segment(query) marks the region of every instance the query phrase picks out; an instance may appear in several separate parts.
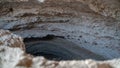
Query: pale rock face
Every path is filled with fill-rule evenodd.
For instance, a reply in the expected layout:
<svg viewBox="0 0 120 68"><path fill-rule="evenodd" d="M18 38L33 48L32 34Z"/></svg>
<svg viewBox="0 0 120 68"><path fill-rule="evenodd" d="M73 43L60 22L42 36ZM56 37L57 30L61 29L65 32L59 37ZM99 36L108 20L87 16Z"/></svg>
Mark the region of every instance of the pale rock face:
<svg viewBox="0 0 120 68"><path fill-rule="evenodd" d="M0 59L1 57L0 64L0 68L7 68L12 67L10 68L15 68L15 67L20 60L24 58L24 57L21 55L25 52L23 51L19 48L11 48L7 46L3 45L4 46L0 46Z"/></svg>
<svg viewBox="0 0 120 68"><path fill-rule="evenodd" d="M0 64L0 68L10 68L8 67L15 68L22 68L26 67L30 68L28 67L33 68L111 68L112 65L108 65L110 64L106 62L106 63L99 62L91 60L79 61L58 61L60 62L56 61L51 61L44 59L46 58L41 57L37 57L31 58L33 57L24 54L24 50L23 52L20 48L13 48L6 46L0 46L0 59L1 57Z"/></svg>
<svg viewBox="0 0 120 68"><path fill-rule="evenodd" d="M7 30L4 30L0 29L0 45L8 46L13 47L18 47L24 50L25 48L25 44L24 46L23 39L22 38L12 33Z"/></svg>
<svg viewBox="0 0 120 68"><path fill-rule="evenodd" d="M37 0L40 2L44 2L44 0Z"/></svg>

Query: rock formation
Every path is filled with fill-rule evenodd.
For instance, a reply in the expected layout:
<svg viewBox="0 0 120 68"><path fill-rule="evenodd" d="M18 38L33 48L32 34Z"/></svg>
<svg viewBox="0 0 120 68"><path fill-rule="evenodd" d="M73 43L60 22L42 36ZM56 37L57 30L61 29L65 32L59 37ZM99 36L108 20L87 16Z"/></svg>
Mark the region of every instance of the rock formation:
<svg viewBox="0 0 120 68"><path fill-rule="evenodd" d="M0 29L10 30L12 33L8 31L0 30L0 58L2 58L0 63L0 67L7 68L6 65L7 63L8 67L12 66L13 68L16 66L24 66L28 67L39 68L39 66L45 68L45 67L50 68L64 68L62 67L69 68L74 68L73 66L80 68L105 68L109 67L119 68L120 66L119 60L120 56L120 6L120 1L118 0L110 0L112 1L106 0L0 0ZM90 59L88 58L100 60L98 59L102 57L102 60L107 60L105 61L84 60L72 61L76 59L75 58L71 60L67 61L64 60L60 61L54 61L41 57L35 57L24 53L27 53L25 49L28 45L28 48L33 49L31 48L34 44L36 49L36 47L43 47L43 45L47 45L46 43L47 43L51 44L58 47L59 48L58 46L62 46L65 50L69 49L71 53L73 50L73 53L77 53L77 49L70 50L71 47L77 47L79 51L78 52L78 53L82 51L84 53L80 53L85 57L80 59ZM70 45L68 48L68 43L65 44L65 49L63 43L56 44L54 40L61 41L59 40L63 40L66 42L70 42L69 44L74 44L72 45L74 46ZM53 39L49 38L46 39L47 36L52 36ZM11 56L16 58L9 59ZM44 42L46 44L40 45L40 44ZM24 43L22 42L22 38L24 39ZM49 48L44 47L48 50L49 52ZM22 37L18 37L17 35L21 36ZM85 56L88 54L90 56ZM57 53L51 52L55 54ZM6 60L6 62L3 61ZM5 57L2 56L7 56Z"/></svg>
<svg viewBox="0 0 120 68"><path fill-rule="evenodd" d="M8 38L8 40L12 40L13 41L8 42L6 39L4 42L4 39L0 40L0 42L3 42L3 44L0 44L0 68L10 68L8 67L15 68L26 68L24 67L31 68L113 68L111 67L119 68L120 60L117 60L113 61L115 60L100 62L100 61L88 60L74 61L76 60L70 61L54 61L46 60L45 58L41 57L34 57L25 53L20 47L16 47L17 48L11 47L13 42L16 42L16 40L18 40L17 38L20 38L19 41L19 42L16 43L18 44L16 44L13 45L16 46L16 45L19 44L24 45L22 44L23 42L21 41L22 39L18 36L16 37L17 36L13 34L13 35L9 32L9 35L8 32L8 31L5 30L0 30L1 31L0 34L0 35L4 34L3 33L8 35L5 36L10 36L15 37L15 39ZM4 45L7 43L5 42L10 43L12 44L9 46ZM2 38L4 37L0 36L0 38ZM20 42L22 42L22 43L19 43Z"/></svg>
<svg viewBox="0 0 120 68"><path fill-rule="evenodd" d="M68 40L73 42L81 47L82 47L89 50L94 53L98 54L105 57L106 58L111 59L120 57L120 49L119 45L120 45L119 41L120 37L120 27L119 29L120 24L119 21L114 18L112 18L108 16L107 17L99 14L90 9L86 4L81 3L81 1L63 0L44 0L46 1L41 3L34 1L29 0L31 1L27 2L4 2L0 4L0 23L0 28L2 29L6 29L12 31L12 32L21 36L24 38L32 38L30 37L39 38L44 37L48 35L60 36L63 37Z"/></svg>
<svg viewBox="0 0 120 68"><path fill-rule="evenodd" d="M67 61L68 60L81 60L81 59L83 60L91 58L91 59L100 60L105 60L108 58L105 58L102 56L98 54L96 54L84 48L80 47L74 43L64 39L65 38L53 37L51 36L52 39L47 40L37 39L33 38L31 40L29 39L25 41L26 47L26 52L35 56L43 56L50 60L58 60L56 61L65 60ZM49 36L47 36L47 38L45 36L44 39L45 39L45 38L48 39Z"/></svg>
<svg viewBox="0 0 120 68"><path fill-rule="evenodd" d="M88 5L90 8L91 9L96 12L105 16L107 16L115 18L119 20L120 18L120 6L119 8L120 4L120 1L118 0L110 0L112 1L106 0L77 0L84 3Z"/></svg>
<svg viewBox="0 0 120 68"><path fill-rule="evenodd" d="M2 30L0 30L0 45L3 46L1 45L13 47L18 47L24 50L25 50L25 46L23 42L23 39L20 37L14 34L13 34L7 30L6 31Z"/></svg>

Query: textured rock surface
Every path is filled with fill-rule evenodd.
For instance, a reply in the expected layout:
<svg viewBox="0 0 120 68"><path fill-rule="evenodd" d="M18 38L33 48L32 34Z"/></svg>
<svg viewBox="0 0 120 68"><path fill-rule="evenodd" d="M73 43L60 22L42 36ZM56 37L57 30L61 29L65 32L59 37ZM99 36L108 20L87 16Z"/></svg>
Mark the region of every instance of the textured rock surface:
<svg viewBox="0 0 120 68"><path fill-rule="evenodd" d="M33 40L31 39L32 40L28 39L27 43L25 40L26 48L26 52L35 56L43 56L50 60L56 60L58 61L63 60L67 60L65 61L70 60L79 60L83 59L81 60L90 59L101 60L105 60L108 58L103 58L105 57L98 55L100 54L96 54L84 48L78 46L72 42L69 41L64 39L65 38L54 37L56 38L54 38L50 40L41 40L37 39L36 41L35 37Z"/></svg>
<svg viewBox="0 0 120 68"><path fill-rule="evenodd" d="M25 48L25 44L24 46L23 39L22 38L14 34L13 34L7 30L1 30L0 28L0 45L8 46L13 47L18 47L24 50Z"/></svg>
<svg viewBox="0 0 120 68"><path fill-rule="evenodd" d="M110 65L110 60L109 62L105 61L107 62L99 62L91 60L79 61L58 61L60 62L56 61L51 61L47 60L42 57L33 57L24 53L24 50L23 52L21 48L20 50L20 47L15 48L11 47L5 45L6 43L6 41L9 45L11 42L11 45L9 46L13 46L12 43L16 41L16 39L14 39L13 38L13 41L7 42L7 41L6 39L5 42L3 39L1 40L0 41L1 42L4 41L3 43L4 44L0 44L0 68L10 68L8 67L15 68L22 68L26 67L37 68L111 68L111 66L114 66L114 64L116 67L117 68L117 66L115 63ZM7 31L1 30L0 34L7 33L9 32ZM13 45L16 46L18 44L22 44L18 42L16 42L18 43ZM13 37L16 37L16 35L13 35ZM8 40L12 40L12 39L9 38L8 39ZM10 34L6 35L6 36L10 36L8 35ZM118 65L119 63L120 65L120 63L117 62ZM22 40L21 38L20 40ZM117 61L119 61L118 59Z"/></svg>
<svg viewBox="0 0 120 68"><path fill-rule="evenodd" d="M101 14L105 16L109 16L117 19L120 20L120 6L119 8L120 4L120 0L110 0L112 1L106 0L77 0L84 3L88 5L90 8L91 9L96 12Z"/></svg>
<svg viewBox="0 0 120 68"><path fill-rule="evenodd" d="M55 61L51 61L47 60L42 57L38 57L34 58L29 55L24 55L24 53L21 49L17 48L12 48L4 46L0 46L0 57L1 59L0 64L0 68L10 68L8 67L15 68L19 68L23 67L24 68L24 67L39 68L104 68L102 67L106 68L110 68L112 67L108 64L110 63L103 63L99 64L96 60L96 62L92 60L78 61L59 61L61 62ZM100 67L97 67L98 66Z"/></svg>
<svg viewBox="0 0 120 68"><path fill-rule="evenodd" d="M86 5L81 3L81 1L65 0L45 0L45 2L41 3L37 3L36 1L22 2L15 2L1 3L0 6L0 28L5 29L11 30L12 32L17 34L23 37L24 38L38 37L39 38L43 37L47 35L52 35L65 37L65 39L66 39L73 42L81 47L85 47L84 48L89 50L94 53L98 54L105 57L106 58L111 59L120 57L120 41L119 43L120 37L120 25L119 21L113 18L98 14L92 10ZM114 1L118 2L116 0Z"/></svg>
<svg viewBox="0 0 120 68"><path fill-rule="evenodd" d="M12 40L13 34L12 35L9 31L5 31L1 30L0 32L0 59L1 57L0 66L3 68L7 68L6 63L8 67L23 66L37 68L41 67L46 68L50 67L53 68L71 68L78 68L106 68L110 68L110 66L115 68L119 68L120 66L120 60L116 58L120 58L120 20L119 22L120 13L119 4L120 6L119 0L110 0L112 1L106 0L46 0L42 3L34 0L29 0L29 3L24 0L20 0L24 2L20 2L19 0L8 0L1 0L0 7L0 28L9 30L16 34L17 34L25 38L31 39L32 38L40 38L49 35L59 36L63 37L68 40L73 42L79 46L80 47L90 51L96 54L98 54L108 59L115 59L113 60L100 62L100 61L87 60L83 61L59 61L61 62L55 61L50 61L43 58L42 57L34 58L32 56L25 54L24 53L21 49L8 47L6 45L12 46L15 47L20 47L25 46L20 44L16 45L19 41L23 44L21 41L23 41L18 39L18 41L13 39ZM15 44L13 44L13 40L16 42ZM7 39L3 38L6 37L7 35ZM8 35L9 35L11 36L9 38ZM3 36L1 36L1 35L5 35Z"/></svg>

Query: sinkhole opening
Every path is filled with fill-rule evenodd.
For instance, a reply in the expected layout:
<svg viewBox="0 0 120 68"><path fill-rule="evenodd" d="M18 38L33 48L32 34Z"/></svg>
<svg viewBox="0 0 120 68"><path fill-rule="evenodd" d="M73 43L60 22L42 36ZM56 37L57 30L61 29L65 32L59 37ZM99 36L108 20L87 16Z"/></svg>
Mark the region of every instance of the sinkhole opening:
<svg viewBox="0 0 120 68"><path fill-rule="evenodd" d="M25 38L24 40L26 47L25 46L26 50L26 53L30 54L34 56L42 56L49 60L54 60L58 61L63 60L81 60L88 59L101 60L105 60L105 58L88 50L79 46L72 42L67 40L63 37L51 35L47 35L46 37L38 38Z"/></svg>

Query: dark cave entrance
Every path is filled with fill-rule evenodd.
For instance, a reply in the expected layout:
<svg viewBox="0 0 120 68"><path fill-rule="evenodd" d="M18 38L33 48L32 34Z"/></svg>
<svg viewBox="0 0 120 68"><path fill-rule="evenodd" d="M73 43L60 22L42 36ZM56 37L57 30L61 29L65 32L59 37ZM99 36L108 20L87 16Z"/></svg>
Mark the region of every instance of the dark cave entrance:
<svg viewBox="0 0 120 68"><path fill-rule="evenodd" d="M42 56L49 60L54 60L58 61L63 60L79 60L88 59L101 60L105 60L105 58L101 56L91 52L91 51L85 49L78 46L72 42L71 42L67 40L63 37L51 35L47 35L46 37L38 38L25 38L24 40L26 47L26 53L30 54L34 56Z"/></svg>

